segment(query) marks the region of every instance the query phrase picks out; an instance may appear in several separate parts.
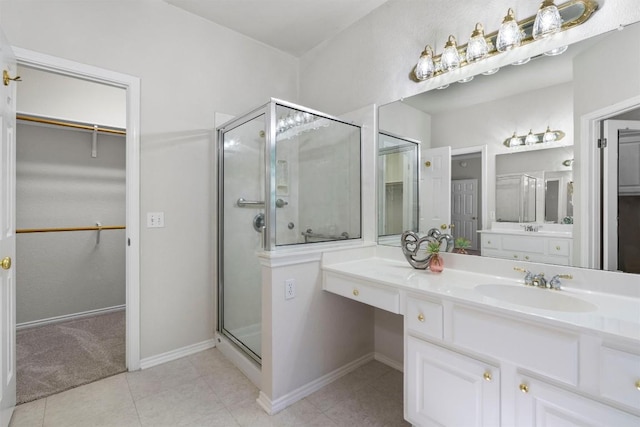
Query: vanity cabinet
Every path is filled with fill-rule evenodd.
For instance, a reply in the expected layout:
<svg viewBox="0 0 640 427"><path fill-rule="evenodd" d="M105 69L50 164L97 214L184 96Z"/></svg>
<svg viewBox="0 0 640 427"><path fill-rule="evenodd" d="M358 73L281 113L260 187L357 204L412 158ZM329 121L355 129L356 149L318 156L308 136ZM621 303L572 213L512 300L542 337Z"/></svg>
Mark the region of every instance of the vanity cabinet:
<svg viewBox="0 0 640 427"><path fill-rule="evenodd" d="M640 426L640 373L640 355L619 349L593 336L585 336L578 332L501 315L485 309L423 297L409 293L405 302L405 416L408 421L419 426L587 426Z"/></svg>
<svg viewBox="0 0 640 427"><path fill-rule="evenodd" d="M535 262L550 263L560 265L570 265L571 257L572 238L530 233L502 233L491 231L483 231L482 236L481 256L486 256L513 260Z"/></svg>
<svg viewBox="0 0 640 427"><path fill-rule="evenodd" d="M500 377L498 368L492 365L408 335L406 342L407 365L404 372L411 372L406 377L406 386L405 406L407 419L415 425L424 426L498 426L500 422Z"/></svg>

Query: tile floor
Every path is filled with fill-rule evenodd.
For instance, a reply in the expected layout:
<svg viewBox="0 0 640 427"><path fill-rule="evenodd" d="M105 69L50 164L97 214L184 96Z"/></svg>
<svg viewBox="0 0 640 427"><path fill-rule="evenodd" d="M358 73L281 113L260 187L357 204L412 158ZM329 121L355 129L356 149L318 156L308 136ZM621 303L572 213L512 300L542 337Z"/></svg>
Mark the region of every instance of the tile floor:
<svg viewBox="0 0 640 427"><path fill-rule="evenodd" d="M275 415L269 417L256 403L258 389L215 348L142 371L121 374L16 407L10 427L41 426L110 426L117 427L140 426L309 426L409 426L403 419L402 392L402 374L386 365L372 361Z"/></svg>

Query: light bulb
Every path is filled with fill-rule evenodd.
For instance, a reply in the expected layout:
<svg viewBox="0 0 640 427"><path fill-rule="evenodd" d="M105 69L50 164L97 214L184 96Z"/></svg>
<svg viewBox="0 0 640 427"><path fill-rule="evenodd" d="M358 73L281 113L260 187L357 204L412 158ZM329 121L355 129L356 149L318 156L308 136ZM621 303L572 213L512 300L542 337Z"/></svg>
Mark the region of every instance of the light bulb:
<svg viewBox="0 0 640 427"><path fill-rule="evenodd" d="M435 73L435 65L433 59L433 51L431 47L427 45L421 55L415 68L414 73L416 78L421 81L431 78Z"/></svg>
<svg viewBox="0 0 640 427"><path fill-rule="evenodd" d="M554 34L560 31L562 23L562 19L558 9L552 0L544 0L541 5L536 15L532 34L534 39L537 40Z"/></svg>
<svg viewBox="0 0 640 427"><path fill-rule="evenodd" d="M548 126L543 136L543 142L548 143L548 142L552 142L556 140L556 136L555 132L551 131L549 126Z"/></svg>
<svg viewBox="0 0 640 427"><path fill-rule="evenodd" d="M530 130L525 139L525 145L532 145L538 142L538 140L536 136L532 133L532 130Z"/></svg>
<svg viewBox="0 0 640 427"><path fill-rule="evenodd" d="M507 14L503 20L499 30L496 42L496 47L498 51L503 52L511 49L520 46L522 41L522 33L515 18L513 9L509 8Z"/></svg>
<svg viewBox="0 0 640 427"><path fill-rule="evenodd" d="M511 137L509 141L509 145L510 147L519 146L523 144L523 142L521 138L517 136L516 132L514 132L512 137Z"/></svg>
<svg viewBox="0 0 640 427"><path fill-rule="evenodd" d="M482 23L477 23L475 28L473 32L467 45L466 54L466 59L468 63L475 62L480 60L484 58L488 55L489 47L485 38Z"/></svg>
<svg viewBox="0 0 640 427"><path fill-rule="evenodd" d="M441 66L444 72L459 68L461 60L459 53L457 49L457 43L455 37L452 35L450 35L446 44L443 52L441 56Z"/></svg>

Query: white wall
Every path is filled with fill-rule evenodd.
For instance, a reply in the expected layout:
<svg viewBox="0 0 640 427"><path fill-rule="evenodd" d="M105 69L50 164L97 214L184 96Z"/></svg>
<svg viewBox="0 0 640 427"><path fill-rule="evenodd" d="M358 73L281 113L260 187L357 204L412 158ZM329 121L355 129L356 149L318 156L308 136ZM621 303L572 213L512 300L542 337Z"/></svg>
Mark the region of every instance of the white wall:
<svg viewBox="0 0 640 427"><path fill-rule="evenodd" d="M141 356L145 358L213 338L216 315L211 245L212 227L217 221L209 203L213 193L212 180L214 112L224 112L237 115L264 103L271 97L297 101L297 59L160 1L138 1L80 2L68 0L50 1L3 1L1 7L0 23L10 42L16 46L140 77L141 81L141 297ZM155 229L144 228L148 211L165 211L165 228Z"/></svg>

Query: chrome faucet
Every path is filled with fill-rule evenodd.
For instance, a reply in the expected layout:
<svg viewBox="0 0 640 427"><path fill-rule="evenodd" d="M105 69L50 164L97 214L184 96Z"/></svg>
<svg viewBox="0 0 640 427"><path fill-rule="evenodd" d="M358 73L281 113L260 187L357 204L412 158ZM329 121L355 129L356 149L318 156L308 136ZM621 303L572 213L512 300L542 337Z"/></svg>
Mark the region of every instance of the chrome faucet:
<svg viewBox="0 0 640 427"><path fill-rule="evenodd" d="M534 274L529 271L523 268L518 267L514 267L514 270L520 272L525 273L524 281L525 285L530 286L534 285L533 284Z"/></svg>
<svg viewBox="0 0 640 427"><path fill-rule="evenodd" d="M532 284L534 286L543 288L547 288L548 286L547 280L545 279L544 274L545 273L539 273L533 277Z"/></svg>
<svg viewBox="0 0 640 427"><path fill-rule="evenodd" d="M548 283L548 287L555 290L561 290L561 283L560 279L572 279L573 277L572 275L568 274L558 274L554 276L553 276L551 280Z"/></svg>

